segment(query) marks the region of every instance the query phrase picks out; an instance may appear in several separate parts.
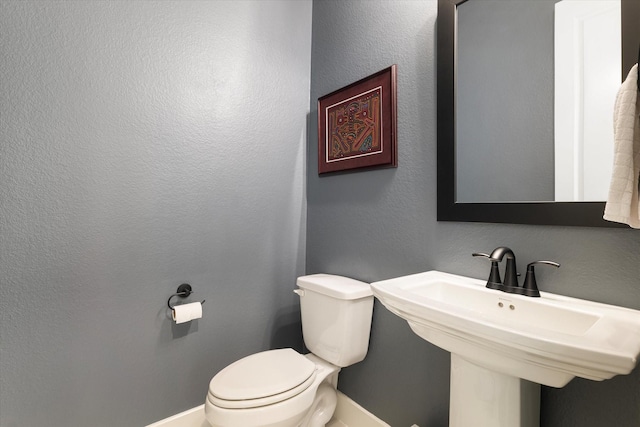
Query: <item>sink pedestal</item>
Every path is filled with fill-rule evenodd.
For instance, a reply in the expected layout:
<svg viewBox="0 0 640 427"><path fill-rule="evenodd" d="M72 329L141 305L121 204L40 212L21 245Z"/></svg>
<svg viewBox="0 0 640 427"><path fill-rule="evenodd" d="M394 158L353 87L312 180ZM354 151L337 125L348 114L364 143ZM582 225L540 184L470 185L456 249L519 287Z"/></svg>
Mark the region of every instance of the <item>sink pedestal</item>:
<svg viewBox="0 0 640 427"><path fill-rule="evenodd" d="M451 352L450 392L450 427L539 427L540 397L540 385L515 377L495 372L479 366L464 359L458 355Z"/></svg>

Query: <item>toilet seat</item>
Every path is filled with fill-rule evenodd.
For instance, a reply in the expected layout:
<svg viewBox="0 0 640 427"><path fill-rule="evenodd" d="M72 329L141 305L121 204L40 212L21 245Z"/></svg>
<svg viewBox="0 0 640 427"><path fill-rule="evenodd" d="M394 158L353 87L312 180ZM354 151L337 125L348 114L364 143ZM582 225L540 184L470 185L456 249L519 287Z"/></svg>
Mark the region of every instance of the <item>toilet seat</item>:
<svg viewBox="0 0 640 427"><path fill-rule="evenodd" d="M316 365L307 358L290 348L271 350L251 355L237 361L223 369L211 380L209 388L208 399L212 404L221 408L236 409L254 408L269 405L283 401L301 393L314 382L316 375Z"/></svg>

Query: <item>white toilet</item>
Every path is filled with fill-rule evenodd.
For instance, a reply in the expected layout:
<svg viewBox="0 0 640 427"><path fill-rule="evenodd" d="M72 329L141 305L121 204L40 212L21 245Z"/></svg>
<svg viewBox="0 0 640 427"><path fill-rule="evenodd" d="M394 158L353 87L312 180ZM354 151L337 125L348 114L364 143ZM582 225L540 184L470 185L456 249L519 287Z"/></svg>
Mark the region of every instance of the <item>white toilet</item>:
<svg viewBox="0 0 640 427"><path fill-rule="evenodd" d="M373 297L369 284L344 277L324 274L316 274L298 278L296 292L300 297L302 326L305 345L312 352L304 356L290 348L265 351L248 356L233 363L222 370L211 380L205 404L206 419L214 427L322 427L329 421L335 411L337 378L340 368L354 364L364 359L368 350L373 304Z"/></svg>

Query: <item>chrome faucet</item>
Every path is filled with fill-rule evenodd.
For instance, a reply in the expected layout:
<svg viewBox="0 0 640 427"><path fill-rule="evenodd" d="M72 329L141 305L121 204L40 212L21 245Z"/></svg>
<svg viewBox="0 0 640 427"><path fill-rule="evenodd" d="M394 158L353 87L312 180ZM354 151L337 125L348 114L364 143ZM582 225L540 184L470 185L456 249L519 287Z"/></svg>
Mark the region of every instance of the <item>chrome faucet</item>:
<svg viewBox="0 0 640 427"><path fill-rule="evenodd" d="M498 247L489 255L489 260L493 262L501 262L505 256L507 261L505 272L503 286L503 291L513 293L517 292L518 285L516 258L514 253L509 247Z"/></svg>

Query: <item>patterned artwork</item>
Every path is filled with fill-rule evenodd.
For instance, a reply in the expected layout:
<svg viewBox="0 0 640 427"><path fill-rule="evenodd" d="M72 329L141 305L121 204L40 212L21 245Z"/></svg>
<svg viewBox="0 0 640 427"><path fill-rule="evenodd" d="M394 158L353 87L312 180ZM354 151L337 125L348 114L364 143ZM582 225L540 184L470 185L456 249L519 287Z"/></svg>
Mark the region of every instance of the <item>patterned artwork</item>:
<svg viewBox="0 0 640 427"><path fill-rule="evenodd" d="M397 167L396 115L397 107L396 74L396 64L337 90L318 98L318 137L317 141L318 155L318 173L321 174L358 169L362 170L381 167Z"/></svg>
<svg viewBox="0 0 640 427"><path fill-rule="evenodd" d="M332 162L374 154L381 151L382 123L381 113L382 95L382 86L355 96L338 104L327 107L326 112L326 127L327 131L326 140L326 162Z"/></svg>

